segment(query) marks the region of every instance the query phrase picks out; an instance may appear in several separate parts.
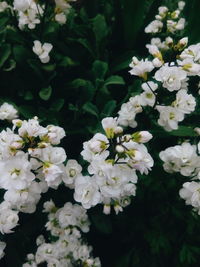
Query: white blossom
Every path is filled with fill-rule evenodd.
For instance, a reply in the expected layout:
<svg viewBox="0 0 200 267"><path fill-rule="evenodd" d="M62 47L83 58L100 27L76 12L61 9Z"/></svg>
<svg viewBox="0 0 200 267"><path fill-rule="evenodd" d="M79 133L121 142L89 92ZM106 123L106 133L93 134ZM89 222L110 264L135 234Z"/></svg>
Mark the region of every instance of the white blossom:
<svg viewBox="0 0 200 267"><path fill-rule="evenodd" d="M186 79L186 72L180 68L175 66L171 66L163 65L155 74L155 79L158 81L162 82L162 86L165 88L167 88L170 92L181 89L181 82Z"/></svg>
<svg viewBox="0 0 200 267"><path fill-rule="evenodd" d="M5 102L6 103L3 103L0 107L0 120L8 120L10 121L18 117L18 113L16 109L15 110L14 106Z"/></svg>
<svg viewBox="0 0 200 267"><path fill-rule="evenodd" d="M53 47L53 45L49 43L44 43L43 45L40 41L36 40L34 42L33 51L39 58L42 63L48 63L50 60L49 54Z"/></svg>

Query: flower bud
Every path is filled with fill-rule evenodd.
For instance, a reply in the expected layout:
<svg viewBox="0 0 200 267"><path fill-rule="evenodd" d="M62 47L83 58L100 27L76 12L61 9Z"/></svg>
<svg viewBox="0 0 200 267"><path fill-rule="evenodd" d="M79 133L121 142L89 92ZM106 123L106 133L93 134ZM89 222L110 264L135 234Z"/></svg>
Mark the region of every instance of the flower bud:
<svg viewBox="0 0 200 267"><path fill-rule="evenodd" d="M125 149L120 145L117 145L116 148L115 148L118 153L123 153Z"/></svg>
<svg viewBox="0 0 200 267"><path fill-rule="evenodd" d="M114 209L116 213L117 215L118 213L123 211L123 209L119 204L115 204L114 207Z"/></svg>
<svg viewBox="0 0 200 267"><path fill-rule="evenodd" d="M119 126L117 126L114 131L115 134L118 135L123 133L123 128Z"/></svg>
<svg viewBox="0 0 200 267"><path fill-rule="evenodd" d="M139 143L145 143L149 141L151 138L152 140L152 134L147 131L139 131L141 132L137 132L132 135L132 140Z"/></svg>
<svg viewBox="0 0 200 267"><path fill-rule="evenodd" d="M103 208L103 213L107 215L110 214L111 210L111 206L109 204L105 204Z"/></svg>

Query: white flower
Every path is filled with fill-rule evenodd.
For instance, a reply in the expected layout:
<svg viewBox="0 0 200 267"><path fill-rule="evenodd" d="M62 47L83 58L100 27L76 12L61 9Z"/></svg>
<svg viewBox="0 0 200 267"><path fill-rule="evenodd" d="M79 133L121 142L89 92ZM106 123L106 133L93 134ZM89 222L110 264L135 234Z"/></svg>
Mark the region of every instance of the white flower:
<svg viewBox="0 0 200 267"><path fill-rule="evenodd" d="M19 212L10 209L6 202L2 202L0 205L0 232L3 234L7 233L11 233L13 232L12 229L17 226L18 220L19 220L18 213Z"/></svg>
<svg viewBox="0 0 200 267"><path fill-rule="evenodd" d="M94 177L84 176L78 176L75 182L75 189L74 198L77 202L81 202L82 206L87 209L91 208L91 207L96 205L101 202L101 195L99 191L98 192L98 187L97 185Z"/></svg>
<svg viewBox="0 0 200 267"><path fill-rule="evenodd" d="M0 161L1 176L0 177L0 187L1 187L8 190L9 189L16 189L20 190L25 188L35 179L35 175L31 172L31 165L27 158L27 154L24 154L22 151L20 154L10 158L6 160Z"/></svg>
<svg viewBox="0 0 200 267"><path fill-rule="evenodd" d="M184 199L185 200L187 205L191 205L199 210L200 210L200 183L192 181L193 182L187 182L183 184L183 187L179 192L180 197Z"/></svg>
<svg viewBox="0 0 200 267"><path fill-rule="evenodd" d="M188 57L189 58L186 58L182 60L177 60L178 64L181 66L184 71L186 71L188 76L196 76L196 75L200 76L200 65L199 63L195 63L192 58Z"/></svg>
<svg viewBox="0 0 200 267"><path fill-rule="evenodd" d="M2 1L1 3L0 1L0 12L2 12L6 9L10 7L6 1Z"/></svg>
<svg viewBox="0 0 200 267"><path fill-rule="evenodd" d="M159 20L155 20L151 22L145 29L145 33L158 33L163 27L163 23Z"/></svg>
<svg viewBox="0 0 200 267"><path fill-rule="evenodd" d="M185 26L185 20L184 18L180 18L177 22L173 20L167 20L167 30L172 33L173 33L178 30L183 30Z"/></svg>
<svg viewBox="0 0 200 267"><path fill-rule="evenodd" d="M143 60L143 59L139 61L136 57L133 57L132 60L131 64L129 65L132 69L128 72L132 75L135 75L140 77L144 79L145 81L147 78L147 73L152 71L154 68L153 64L152 63L152 62L147 59Z"/></svg>
<svg viewBox="0 0 200 267"><path fill-rule="evenodd" d="M6 159L10 157L10 156L14 156L23 145L23 141L21 137L19 135L15 134L14 133L11 129L7 128L6 131L4 129L0 134L0 158L2 159Z"/></svg>
<svg viewBox="0 0 200 267"><path fill-rule="evenodd" d="M13 189L8 190L4 195L4 199L9 203L13 209L16 209L22 212L28 213L32 213L35 212L36 206L36 205L40 199L41 195L41 191L40 184L36 182L33 181L28 187L21 190Z"/></svg>
<svg viewBox="0 0 200 267"><path fill-rule="evenodd" d="M76 160L68 160L68 161L65 168L65 172L63 176L62 177L63 181L66 185L73 184L74 184L75 180L78 176L79 175L81 174L82 169L81 164L80 166Z"/></svg>
<svg viewBox="0 0 200 267"><path fill-rule="evenodd" d="M81 153L84 159L85 160L90 162L91 161L95 158L98 157L102 159L106 159L108 157L109 153L110 152L106 150L108 147L109 142L106 136L102 134L98 133L94 135L93 138L88 141L83 143L83 150Z"/></svg>
<svg viewBox="0 0 200 267"><path fill-rule="evenodd" d="M48 63L50 60L49 54L53 47L52 44L48 43L44 43L43 46L40 41L36 40L34 41L33 52L41 59L39 60L43 63Z"/></svg>
<svg viewBox="0 0 200 267"><path fill-rule="evenodd" d="M61 139L66 136L64 129L58 126L50 125L49 124L46 128L48 129L48 135L47 133L48 139L48 140L51 144L55 145L59 144Z"/></svg>
<svg viewBox="0 0 200 267"><path fill-rule="evenodd" d="M14 0L13 5L14 5L14 9L16 9L16 10L24 12L25 11L29 8L32 2L32 0Z"/></svg>
<svg viewBox="0 0 200 267"><path fill-rule="evenodd" d="M189 58L193 60L194 62L199 63L200 63L200 43L198 43L194 45L190 45L188 48L184 49L185 50L181 53L180 58L183 59Z"/></svg>
<svg viewBox="0 0 200 267"><path fill-rule="evenodd" d="M0 259L4 257L5 253L4 252L5 246L6 248L6 243L5 242L1 242L0 240Z"/></svg>
<svg viewBox="0 0 200 267"><path fill-rule="evenodd" d="M29 119L27 122L26 120L22 121L21 126L18 131L19 135L23 137L40 137L46 134L47 134L48 130L45 128L39 125L38 118L36 117L32 118L34 119Z"/></svg>
<svg viewBox="0 0 200 267"><path fill-rule="evenodd" d="M127 149L128 147L129 152L128 153L129 158L127 158L128 162L127 163L130 167L140 171L141 174L146 173L144 174L148 174L149 170L151 170L151 166L152 168L154 163L153 159L150 154L149 154L145 145L136 143L137 142L130 141L126 143L124 143L124 145Z"/></svg>
<svg viewBox="0 0 200 267"><path fill-rule="evenodd" d="M154 92L158 87L159 86L155 83L151 81L150 82L144 83L142 84L142 88L144 91L141 95L140 93L140 97L141 105L144 106L149 106L153 107L155 103L156 97L156 96Z"/></svg>
<svg viewBox="0 0 200 267"><path fill-rule="evenodd" d="M62 25L66 23L67 19L65 13L62 12L55 15L55 21L56 21L60 24Z"/></svg>
<svg viewBox="0 0 200 267"><path fill-rule="evenodd" d="M133 105L129 102L122 104L120 111L118 113L119 115L118 120L118 124L124 126L131 126L129 127L135 128L137 126L137 122L135 121L135 117L137 113L136 114L136 110Z"/></svg>
<svg viewBox="0 0 200 267"><path fill-rule="evenodd" d="M182 175L187 176L191 176L192 174L195 170L198 165L199 167L200 161L200 157L197 156L196 151L196 147L186 142L185 142L181 144L183 145L177 145L173 147L170 147L161 152L160 153L159 155L162 161L164 161L164 165L163 166L166 172L172 173L175 172L180 172Z"/></svg>
<svg viewBox="0 0 200 267"><path fill-rule="evenodd" d="M22 5L18 5L19 9L17 10L18 12L18 24L20 29L23 30L26 25L27 25L29 29L33 29L37 26L36 25L40 23L40 18L43 14L44 10L40 5L33 0L30 1L25 0L17 0L22 3L20 4ZM28 1L29 2L31 3L29 5ZM25 2L25 6L24 4Z"/></svg>
<svg viewBox="0 0 200 267"><path fill-rule="evenodd" d="M170 66L164 65L155 73L155 79L158 81L162 82L162 86L165 88L166 88L171 92L175 90L179 90L181 87L181 82L186 79L186 72L179 67L174 66Z"/></svg>
<svg viewBox="0 0 200 267"><path fill-rule="evenodd" d="M107 118L104 118L101 122L103 128L106 133L107 137L109 138L113 138L116 132L116 129L118 134L118 125L117 118L109 117L105 117Z"/></svg>
<svg viewBox="0 0 200 267"><path fill-rule="evenodd" d="M176 100L172 103L173 107L175 107L183 113L185 114L189 114L195 110L196 103L195 99L191 94L187 94L187 91L184 89L182 89L178 91L176 95Z"/></svg>
<svg viewBox="0 0 200 267"><path fill-rule="evenodd" d="M158 124L164 127L165 130L168 131L174 130L178 129L178 122L182 121L184 118L184 113L182 112L178 109L174 107L170 106L158 106L157 104L156 108L160 114L160 116L158 120Z"/></svg>
<svg viewBox="0 0 200 267"><path fill-rule="evenodd" d="M18 117L17 111L14 107L14 106L5 102L5 103L0 106L0 120L8 120L10 121Z"/></svg>

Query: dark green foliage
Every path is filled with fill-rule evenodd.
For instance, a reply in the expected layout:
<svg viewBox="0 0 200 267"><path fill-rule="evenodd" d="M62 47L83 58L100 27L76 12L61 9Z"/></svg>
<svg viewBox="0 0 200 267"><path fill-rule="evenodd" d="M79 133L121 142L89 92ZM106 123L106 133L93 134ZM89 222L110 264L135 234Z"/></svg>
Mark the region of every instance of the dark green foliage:
<svg viewBox="0 0 200 267"><path fill-rule="evenodd" d="M54 22L41 26L30 32L22 32L8 24L8 16L0 13L0 52L1 102L7 101L16 104L22 118L27 119L37 115L44 125L55 124L65 128L67 136L62 143L67 152L68 158L80 159L80 152L82 148L82 143L90 138L94 133L101 131L100 120L106 116L116 116L121 104L132 95L136 95L140 90L141 82L128 74L128 66L133 55L145 56L147 52L145 45L148 39L144 32L144 28L153 18L157 11L158 6L165 3L174 5L177 1L139 0L84 0L79 3L71 13L65 26L60 27ZM92 223L91 232L87 235L88 241L94 248L94 254L100 257L103 267L200 267L200 218L191 211L179 197L179 190L182 184L186 181L184 177L164 173L158 152L187 138L195 141L196 136L192 128L199 123L199 109L176 131L167 133L157 125L154 115L147 111L145 115L138 116L139 129L148 130L153 133L154 137L148 148L153 156L156 164L149 176L140 177L136 196L129 207L125 208L123 213L118 215L112 214L108 216L102 214L102 207L98 206L88 211ZM20 214L20 225L13 234L4 235L3 239L7 242L6 255L0 264L1 267L20 267L25 260L25 254L35 251L35 240L38 235L45 232L44 226L46 218L42 211L42 203L51 198L60 206L67 201L72 201L72 191L61 186L57 191L51 190L43 196L35 214L31 215ZM200 41L199 23L200 19L199 13L200 7L200 0L188 0L185 11L188 21L186 32L192 44ZM47 64L42 64L32 51L33 41L37 39L52 43L54 47L50 55L52 60ZM192 85L197 92L197 81L193 81Z"/></svg>

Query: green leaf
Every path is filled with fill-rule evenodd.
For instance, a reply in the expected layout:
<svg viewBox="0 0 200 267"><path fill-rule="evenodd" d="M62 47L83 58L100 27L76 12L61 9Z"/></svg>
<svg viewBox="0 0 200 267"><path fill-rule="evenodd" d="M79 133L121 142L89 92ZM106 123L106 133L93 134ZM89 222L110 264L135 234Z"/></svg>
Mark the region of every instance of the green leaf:
<svg viewBox="0 0 200 267"><path fill-rule="evenodd" d="M88 102L84 104L82 108L84 111L88 113L97 117L99 116L99 112L96 106L90 102Z"/></svg>
<svg viewBox="0 0 200 267"><path fill-rule="evenodd" d="M180 127L176 130L169 132L169 135L177 136L190 137L197 136L197 135L194 130L193 128L185 126L178 126Z"/></svg>
<svg viewBox="0 0 200 267"><path fill-rule="evenodd" d="M105 18L103 15L99 14L92 20L94 35L95 33L96 42L99 43L106 37L108 32L108 28L106 23Z"/></svg>
<svg viewBox="0 0 200 267"><path fill-rule="evenodd" d="M1 68L9 57L11 53L11 46L8 44L2 44L0 47L0 66Z"/></svg>
<svg viewBox="0 0 200 267"><path fill-rule="evenodd" d="M76 88L83 87L87 85L88 83L88 81L83 79L78 79L80 78L73 80L70 84L71 87Z"/></svg>
<svg viewBox="0 0 200 267"><path fill-rule="evenodd" d="M116 58L116 60L112 63L111 68L111 72L114 73L128 68L132 58L136 53L137 52L130 50L132 51L129 51L122 55Z"/></svg>
<svg viewBox="0 0 200 267"><path fill-rule="evenodd" d="M90 81L82 79L76 79L70 83L69 86L69 87L76 88L81 88L76 91L78 91L79 99L80 97L80 102L83 103L87 101L92 101L95 91L95 89L93 85Z"/></svg>
<svg viewBox="0 0 200 267"><path fill-rule="evenodd" d="M29 58L30 55L28 50L22 45L15 45L13 48L13 52L14 58L17 63L24 64L24 62L26 62Z"/></svg>
<svg viewBox="0 0 200 267"><path fill-rule="evenodd" d="M16 66L16 62L12 59L9 60L9 65L4 67L3 70L5 71L9 71L13 70Z"/></svg>
<svg viewBox="0 0 200 267"><path fill-rule="evenodd" d="M78 111L79 109L79 108L71 103L69 103L68 108L69 110L74 111Z"/></svg>
<svg viewBox="0 0 200 267"><path fill-rule="evenodd" d="M104 107L101 114L103 116L101 117L106 117L112 115L113 112L116 107L116 102L115 100L111 100L107 102Z"/></svg>
<svg viewBox="0 0 200 267"><path fill-rule="evenodd" d="M53 104L51 105L51 109L57 111L57 112L61 110L65 102L66 101L62 98L57 99L54 103L53 101Z"/></svg>
<svg viewBox="0 0 200 267"><path fill-rule="evenodd" d="M105 76L108 70L108 65L107 63L102 61L96 60L93 64L93 65L92 69L96 78L103 79Z"/></svg>
<svg viewBox="0 0 200 267"><path fill-rule="evenodd" d="M91 55L95 58L95 54L90 44L87 39L80 38L76 40L77 42L81 44L84 48L86 48Z"/></svg>
<svg viewBox="0 0 200 267"><path fill-rule="evenodd" d="M190 248L188 245L184 244L182 247L182 248L179 255L180 259L180 262L183 263L188 263L190 264L195 262L194 252Z"/></svg>
<svg viewBox="0 0 200 267"><path fill-rule="evenodd" d="M105 81L104 85L108 86L107 85L115 84L118 85L116 84L120 85L124 85L125 83L124 79L120 76L114 75L115 76L111 76Z"/></svg>
<svg viewBox="0 0 200 267"><path fill-rule="evenodd" d="M40 98L46 101L50 98L52 91L52 87L50 86L46 88L42 88L40 92L39 93Z"/></svg>
<svg viewBox="0 0 200 267"><path fill-rule="evenodd" d="M62 67L70 67L79 65L79 63L74 61L69 57L65 56L64 58L63 56L58 65Z"/></svg>
<svg viewBox="0 0 200 267"><path fill-rule="evenodd" d="M46 64L42 66L42 69L48 72L54 71L56 67L56 64Z"/></svg>
<svg viewBox="0 0 200 267"><path fill-rule="evenodd" d="M31 106L23 105L19 107L19 113L23 114L21 115L23 116L27 119L32 118L36 115L38 114L35 114L35 109Z"/></svg>

